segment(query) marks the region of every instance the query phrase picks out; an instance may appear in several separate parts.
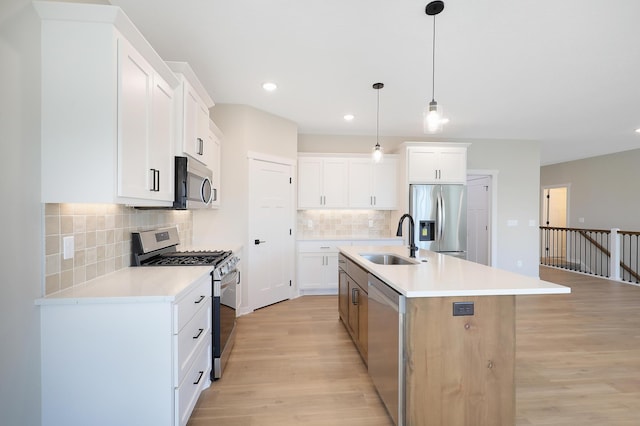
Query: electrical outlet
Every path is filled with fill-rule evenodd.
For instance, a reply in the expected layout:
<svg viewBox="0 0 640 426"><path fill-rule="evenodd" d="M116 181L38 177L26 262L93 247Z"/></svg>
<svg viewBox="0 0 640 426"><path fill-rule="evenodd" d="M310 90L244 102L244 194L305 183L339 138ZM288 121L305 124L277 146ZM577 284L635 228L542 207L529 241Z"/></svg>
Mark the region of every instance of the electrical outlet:
<svg viewBox="0 0 640 426"><path fill-rule="evenodd" d="M309 229L313 229L313 221L310 219L308 219L307 224L307 228Z"/></svg>
<svg viewBox="0 0 640 426"><path fill-rule="evenodd" d="M474 302L453 302L453 316L474 316Z"/></svg>
<svg viewBox="0 0 640 426"><path fill-rule="evenodd" d="M369 229L370 228L372 228L374 223L373 219L369 219L368 222Z"/></svg>

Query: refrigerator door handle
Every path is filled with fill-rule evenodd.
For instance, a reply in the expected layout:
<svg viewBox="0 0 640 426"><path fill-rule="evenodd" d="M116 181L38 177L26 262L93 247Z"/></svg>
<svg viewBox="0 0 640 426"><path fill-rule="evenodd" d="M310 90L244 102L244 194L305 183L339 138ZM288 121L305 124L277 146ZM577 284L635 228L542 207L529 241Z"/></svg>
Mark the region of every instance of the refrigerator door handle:
<svg viewBox="0 0 640 426"><path fill-rule="evenodd" d="M441 188L437 195L437 202L438 216L437 220L438 232L437 238L439 245L443 237L444 227L446 219L446 215L445 213L442 192Z"/></svg>

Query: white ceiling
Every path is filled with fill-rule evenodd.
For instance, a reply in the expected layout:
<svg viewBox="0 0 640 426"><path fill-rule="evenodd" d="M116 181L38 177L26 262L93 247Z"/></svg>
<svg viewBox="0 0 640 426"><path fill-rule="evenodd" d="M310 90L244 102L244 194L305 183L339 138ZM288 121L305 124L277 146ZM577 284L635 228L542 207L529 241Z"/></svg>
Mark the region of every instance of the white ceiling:
<svg viewBox="0 0 640 426"><path fill-rule="evenodd" d="M376 91L370 86L377 81L386 84L380 93L380 135L426 139L422 131L422 110L431 98L431 50L433 18L424 14L425 0L110 0L122 8L164 59L189 62L216 103L246 104L297 122L301 134L376 135ZM640 1L636 0L445 0L445 9L436 19L436 99L451 120L439 139L490 139L539 140L542 144L542 165L632 149L640 148L640 134L634 132L640 125ZM267 80L276 82L280 88L274 93L266 93L260 85ZM341 117L352 112L356 119L349 124Z"/></svg>

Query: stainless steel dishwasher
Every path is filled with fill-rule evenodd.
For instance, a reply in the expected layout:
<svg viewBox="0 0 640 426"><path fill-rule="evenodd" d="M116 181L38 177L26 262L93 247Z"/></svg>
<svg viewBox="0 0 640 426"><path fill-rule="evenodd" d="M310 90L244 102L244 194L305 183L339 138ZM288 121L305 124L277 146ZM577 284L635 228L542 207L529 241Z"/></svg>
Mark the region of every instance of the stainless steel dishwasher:
<svg viewBox="0 0 640 426"><path fill-rule="evenodd" d="M391 417L397 426L403 426L405 421L404 375L404 329L405 297L400 294L373 275L369 273L368 278L368 370L377 391Z"/></svg>

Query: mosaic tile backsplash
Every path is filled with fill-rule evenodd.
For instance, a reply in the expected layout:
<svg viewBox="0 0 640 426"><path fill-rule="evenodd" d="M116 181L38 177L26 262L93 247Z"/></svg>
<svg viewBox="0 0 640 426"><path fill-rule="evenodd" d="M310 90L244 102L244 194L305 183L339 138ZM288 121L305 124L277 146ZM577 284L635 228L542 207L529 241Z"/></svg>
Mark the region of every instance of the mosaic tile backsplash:
<svg viewBox="0 0 640 426"><path fill-rule="evenodd" d="M192 241L192 215L190 211L161 210L140 210L121 205L101 204L45 204L44 213L45 245L45 295L49 295L70 287L79 285L96 277L130 266L131 260L131 232L177 225L181 244L190 245ZM74 258L63 260L63 237L74 236Z"/></svg>
<svg viewBox="0 0 640 426"><path fill-rule="evenodd" d="M302 210L297 212L297 237L301 239L324 238L342 238L346 237L353 238L385 238L393 236L390 227L391 212L374 210Z"/></svg>

